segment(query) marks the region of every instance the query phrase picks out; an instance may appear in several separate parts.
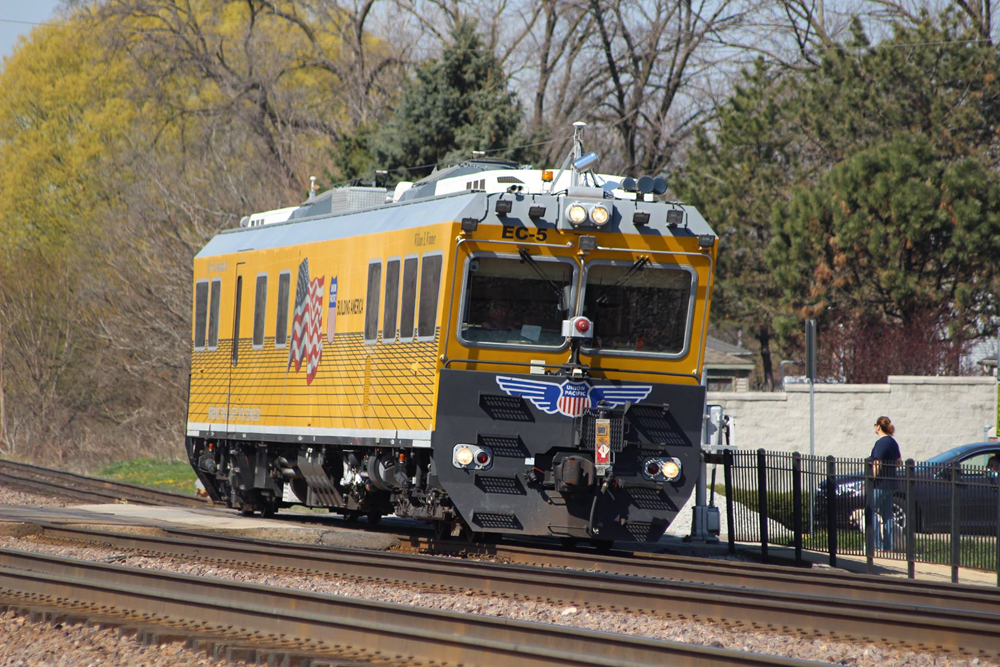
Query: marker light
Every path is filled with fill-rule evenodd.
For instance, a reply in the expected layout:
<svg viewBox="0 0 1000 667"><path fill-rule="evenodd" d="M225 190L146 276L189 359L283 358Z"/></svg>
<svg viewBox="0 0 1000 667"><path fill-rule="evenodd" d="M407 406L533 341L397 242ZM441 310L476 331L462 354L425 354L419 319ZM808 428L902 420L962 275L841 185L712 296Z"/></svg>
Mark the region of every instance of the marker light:
<svg viewBox="0 0 1000 667"><path fill-rule="evenodd" d="M467 447L460 447L455 452L455 460L461 465L466 466L472 463L474 456L472 450Z"/></svg>
<svg viewBox="0 0 1000 667"><path fill-rule="evenodd" d="M610 215L608 209L599 205L592 208L590 214L591 221L596 225L602 226L608 222Z"/></svg>
<svg viewBox="0 0 1000 667"><path fill-rule="evenodd" d="M567 218L572 224L577 225L584 223L587 219L587 211L582 205L574 204L567 209Z"/></svg>
<svg viewBox="0 0 1000 667"><path fill-rule="evenodd" d="M675 481L680 475L681 469L679 464L671 459L663 463L662 468L662 475L669 481Z"/></svg>
<svg viewBox="0 0 1000 667"><path fill-rule="evenodd" d="M658 474L660 470L659 464L655 461L649 461L646 466L646 471L649 476L654 476Z"/></svg>
<svg viewBox="0 0 1000 667"><path fill-rule="evenodd" d="M489 463L490 457L488 453L484 450L480 450L476 455L476 462L480 465L484 466Z"/></svg>
<svg viewBox="0 0 1000 667"><path fill-rule="evenodd" d="M586 334L590 328L590 322L586 318L582 318L577 319L575 323L575 327L578 332L582 334Z"/></svg>

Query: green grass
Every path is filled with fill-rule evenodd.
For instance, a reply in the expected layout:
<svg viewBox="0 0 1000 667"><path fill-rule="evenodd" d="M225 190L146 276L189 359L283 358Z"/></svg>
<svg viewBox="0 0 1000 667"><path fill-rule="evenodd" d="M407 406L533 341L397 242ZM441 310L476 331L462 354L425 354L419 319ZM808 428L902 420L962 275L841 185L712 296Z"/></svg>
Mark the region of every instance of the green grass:
<svg viewBox="0 0 1000 667"><path fill-rule="evenodd" d="M187 461L167 461L144 458L123 461L113 464L96 472L96 476L145 486L158 488L188 495L194 495L196 475Z"/></svg>

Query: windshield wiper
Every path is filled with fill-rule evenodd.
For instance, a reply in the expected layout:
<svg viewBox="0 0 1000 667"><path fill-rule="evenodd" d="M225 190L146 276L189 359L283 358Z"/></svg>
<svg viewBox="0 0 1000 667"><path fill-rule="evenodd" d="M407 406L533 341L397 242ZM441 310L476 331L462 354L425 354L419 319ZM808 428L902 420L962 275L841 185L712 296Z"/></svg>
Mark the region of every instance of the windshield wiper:
<svg viewBox="0 0 1000 667"><path fill-rule="evenodd" d="M617 281L596 300L597 305L603 305L608 301L612 292L618 288L624 286L633 276L644 268L650 261L649 256L640 256L632 265Z"/></svg>
<svg viewBox="0 0 1000 667"><path fill-rule="evenodd" d="M522 262L528 263L541 279L547 283L557 295L559 311L565 311L563 291L559 286L546 276L536 262L525 249L521 248L517 250Z"/></svg>

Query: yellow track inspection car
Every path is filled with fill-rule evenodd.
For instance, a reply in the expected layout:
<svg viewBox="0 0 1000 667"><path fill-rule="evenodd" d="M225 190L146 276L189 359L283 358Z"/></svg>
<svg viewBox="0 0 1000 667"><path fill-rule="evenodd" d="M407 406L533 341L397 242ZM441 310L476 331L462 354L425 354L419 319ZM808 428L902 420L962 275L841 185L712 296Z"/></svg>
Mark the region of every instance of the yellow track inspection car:
<svg viewBox="0 0 1000 667"><path fill-rule="evenodd" d="M252 216L212 239L194 258L192 355L186 445L191 463L211 498L242 510L267 514L292 505L319 507L375 522L388 513L432 522L442 536L461 532L550 536L596 540L656 541L692 492L698 474L705 391L701 381L717 238L694 208L662 200L663 179L634 179L596 174L587 167L596 158L577 143L563 170L534 170L497 160L475 159L390 190L374 187L338 188L311 198L300 206Z"/></svg>

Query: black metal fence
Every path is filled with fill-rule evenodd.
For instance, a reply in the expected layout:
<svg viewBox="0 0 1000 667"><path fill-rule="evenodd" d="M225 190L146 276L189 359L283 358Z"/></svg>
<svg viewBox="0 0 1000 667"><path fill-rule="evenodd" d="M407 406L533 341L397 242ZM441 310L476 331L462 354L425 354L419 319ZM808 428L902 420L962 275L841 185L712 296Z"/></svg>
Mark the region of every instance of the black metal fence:
<svg viewBox="0 0 1000 667"><path fill-rule="evenodd" d="M723 458L730 550L735 551L735 542L760 542L764 561L768 559L768 546L794 547L797 562L802 560L802 549L829 552L830 566L837 566L837 555L866 555L870 572L876 557L907 561L910 578L917 562L951 565L953 581L957 581L959 567L996 571L1000 587L1000 489L998 473L987 468L956 464L944 465L906 461L904 465L879 467L877 460L803 456L798 454L760 451L724 451Z"/></svg>

